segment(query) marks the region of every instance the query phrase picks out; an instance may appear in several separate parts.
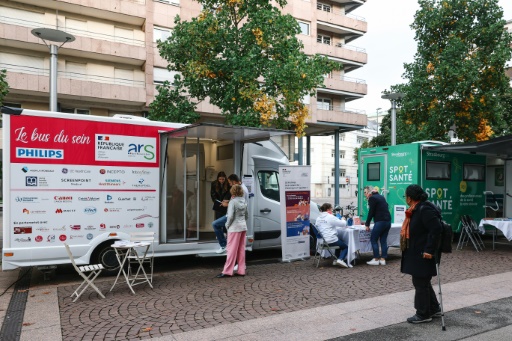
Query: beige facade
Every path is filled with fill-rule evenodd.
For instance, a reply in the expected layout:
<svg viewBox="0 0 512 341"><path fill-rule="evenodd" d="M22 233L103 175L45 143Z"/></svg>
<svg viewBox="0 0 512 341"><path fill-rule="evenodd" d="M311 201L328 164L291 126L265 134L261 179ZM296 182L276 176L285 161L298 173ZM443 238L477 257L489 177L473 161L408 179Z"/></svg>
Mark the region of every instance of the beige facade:
<svg viewBox="0 0 512 341"><path fill-rule="evenodd" d="M189 0L17 0L13 1L0 1L0 69L6 69L10 92L4 101L25 108L47 110L49 99L49 49L42 40L32 35L31 30L35 28L57 28L75 36L76 40L65 44L58 51L58 103L61 111L73 113L86 113L105 116L121 113L144 115L155 96L155 84L173 77L166 69L167 63L159 56L156 44L156 39L164 39L172 32L174 17L179 14L182 19L187 20L199 14L201 6L198 2ZM363 97L367 92L367 86L364 80L349 78L349 72L367 64L367 55L364 49L350 44L367 31L367 24L365 20L350 13L354 8L364 4L366 0L289 0L284 12L293 15L300 23L302 30L301 38L307 54L319 53L343 64L344 69L326 76L325 87L317 90L317 96L308 99L311 113L308 134L325 131L339 125L349 130L366 125L366 116L359 111L347 109L346 105L349 101ZM198 110L205 118L219 118L219 110L207 102L198 104Z"/></svg>

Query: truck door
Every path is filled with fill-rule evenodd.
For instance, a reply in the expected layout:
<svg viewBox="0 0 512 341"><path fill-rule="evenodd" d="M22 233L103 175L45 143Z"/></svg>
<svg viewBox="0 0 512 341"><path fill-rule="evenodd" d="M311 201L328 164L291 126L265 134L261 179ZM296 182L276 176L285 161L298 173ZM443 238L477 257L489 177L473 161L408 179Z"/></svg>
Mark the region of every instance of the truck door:
<svg viewBox="0 0 512 341"><path fill-rule="evenodd" d="M269 160L264 158L254 157L254 166L255 178L254 191L255 195L254 212L254 235L255 239L254 248L261 248L277 246L281 246L280 236L281 236L280 213L280 200L278 176L280 163L273 160Z"/></svg>
<svg viewBox="0 0 512 341"><path fill-rule="evenodd" d="M366 219L368 212L368 203L366 198L363 194L364 187L369 185L379 187L379 193L383 195L387 199L389 191L387 184L387 178L386 174L387 166L387 154L375 154L373 155L364 155L362 156L359 170L361 179L360 182L362 185L360 189L359 202L359 211L361 216L361 220Z"/></svg>

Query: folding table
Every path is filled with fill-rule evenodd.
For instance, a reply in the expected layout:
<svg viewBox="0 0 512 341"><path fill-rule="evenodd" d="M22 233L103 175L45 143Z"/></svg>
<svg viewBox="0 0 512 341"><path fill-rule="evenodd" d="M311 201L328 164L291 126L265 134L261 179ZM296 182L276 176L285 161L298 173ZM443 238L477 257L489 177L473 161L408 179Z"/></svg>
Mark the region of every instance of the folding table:
<svg viewBox="0 0 512 341"><path fill-rule="evenodd" d="M121 274L123 275L128 286L134 295L133 286L147 282L152 289L153 287L150 280L147 275L143 265L151 243L149 242L116 241L112 246L116 254L116 256L120 265L120 269L115 281L110 291L115 287ZM124 267L129 257L136 260L138 265L137 270L133 276L130 271L127 274Z"/></svg>

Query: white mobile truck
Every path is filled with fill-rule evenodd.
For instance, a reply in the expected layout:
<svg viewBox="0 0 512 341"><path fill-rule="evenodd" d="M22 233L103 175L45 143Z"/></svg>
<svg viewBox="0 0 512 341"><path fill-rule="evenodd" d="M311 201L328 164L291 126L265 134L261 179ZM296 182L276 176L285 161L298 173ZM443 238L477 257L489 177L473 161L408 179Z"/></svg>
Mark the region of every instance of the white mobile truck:
<svg viewBox="0 0 512 341"><path fill-rule="evenodd" d="M214 219L213 204L210 197L210 186L219 171L238 174L251 191L249 203L250 215L247 249L280 246L280 224L278 176L278 165L289 163L287 157L269 137L291 134L285 131L205 124L189 125L161 122L24 110L14 114L9 110L9 114L3 114L3 271L25 266L42 267L70 262L62 242L69 244L78 264L100 263L112 271L118 266L111 244L116 240L129 238L131 231L156 231L155 252L156 256L164 256L213 253L218 247L211 224Z"/></svg>

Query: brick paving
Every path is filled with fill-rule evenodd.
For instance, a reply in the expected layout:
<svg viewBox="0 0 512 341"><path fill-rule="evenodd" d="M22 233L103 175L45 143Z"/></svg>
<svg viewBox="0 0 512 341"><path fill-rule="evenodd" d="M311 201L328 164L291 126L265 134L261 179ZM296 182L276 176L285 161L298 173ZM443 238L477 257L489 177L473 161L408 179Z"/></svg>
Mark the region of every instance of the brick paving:
<svg viewBox="0 0 512 341"><path fill-rule="evenodd" d="M397 250L392 250L387 266L369 266L364 263L370 255L366 255L352 270L332 266L329 260L322 261L320 269L315 268L312 260L289 263L278 263L248 266L247 276L218 279L213 277L221 271L221 266L197 267L154 275L153 289L146 285L135 287L136 295L132 294L126 286L117 285L112 292L108 292L115 278L107 277L96 282L107 298L103 300L91 290L74 303L69 297L76 287L71 285L59 286L58 291L62 333L63 340L137 340L163 336L279 314L410 290L412 286L410 276L400 274L400 257ZM512 256L511 247L503 246L497 251L488 250L478 253L468 247L464 250L443 256L441 271L443 284L463 280L511 271Z"/></svg>

